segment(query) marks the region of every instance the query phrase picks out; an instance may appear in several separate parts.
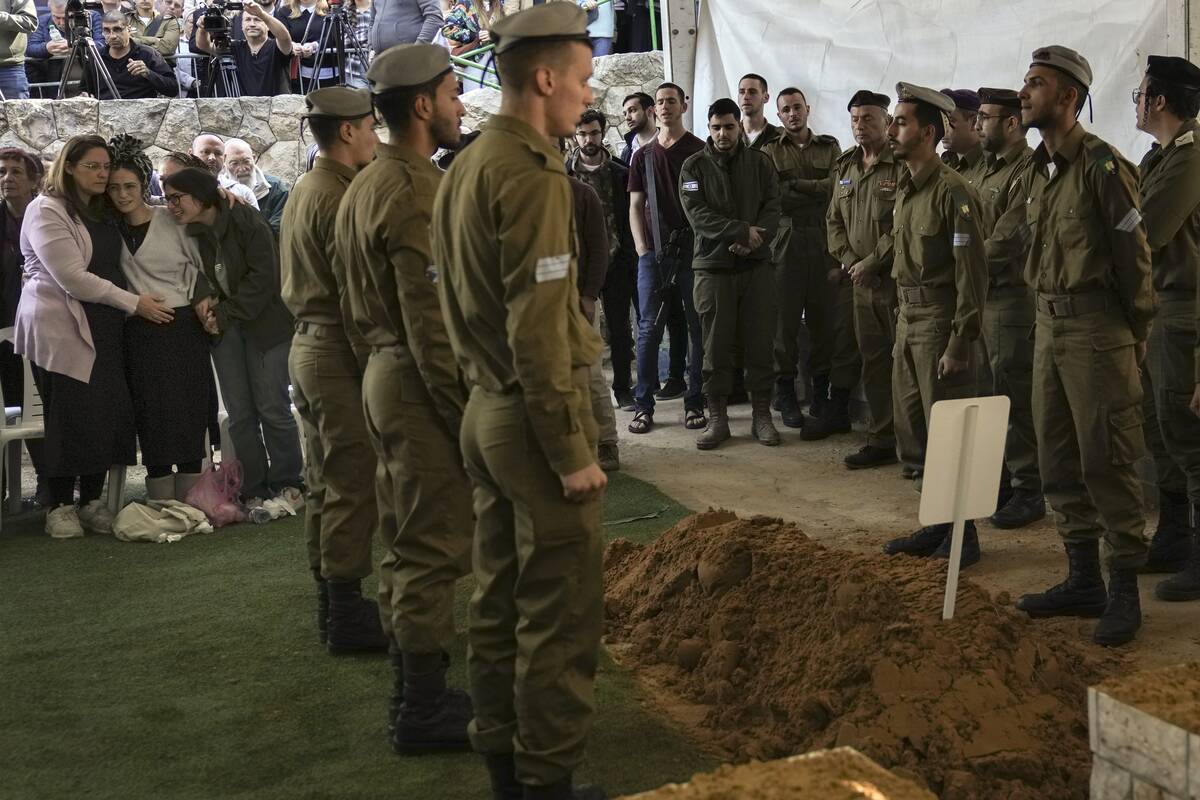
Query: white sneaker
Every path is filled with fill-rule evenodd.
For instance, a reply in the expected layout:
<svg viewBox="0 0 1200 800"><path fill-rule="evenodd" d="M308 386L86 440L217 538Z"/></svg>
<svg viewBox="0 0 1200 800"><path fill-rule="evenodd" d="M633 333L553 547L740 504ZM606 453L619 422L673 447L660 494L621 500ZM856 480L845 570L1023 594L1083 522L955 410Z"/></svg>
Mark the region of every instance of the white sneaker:
<svg viewBox="0 0 1200 800"><path fill-rule="evenodd" d="M63 505L48 511L46 517L45 531L50 537L58 539L80 538L84 536L84 532L74 505Z"/></svg>
<svg viewBox="0 0 1200 800"><path fill-rule="evenodd" d="M305 505L305 500L304 493L296 487L286 487L280 491L276 498L284 503L295 512L302 510Z"/></svg>
<svg viewBox="0 0 1200 800"><path fill-rule="evenodd" d="M78 512L78 519L83 528L93 533L100 534L112 534L112 526L115 520L115 516L109 509L104 500L96 499L81 507Z"/></svg>

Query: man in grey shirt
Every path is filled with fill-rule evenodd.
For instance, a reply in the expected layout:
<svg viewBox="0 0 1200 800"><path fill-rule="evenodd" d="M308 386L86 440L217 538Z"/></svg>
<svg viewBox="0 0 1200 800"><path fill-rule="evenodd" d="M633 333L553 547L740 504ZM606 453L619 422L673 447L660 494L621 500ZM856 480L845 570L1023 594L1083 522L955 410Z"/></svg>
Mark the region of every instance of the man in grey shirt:
<svg viewBox="0 0 1200 800"><path fill-rule="evenodd" d="M376 54L396 45L417 42L431 42L444 24L442 12L438 0L375 0L375 17L370 34L370 47Z"/></svg>

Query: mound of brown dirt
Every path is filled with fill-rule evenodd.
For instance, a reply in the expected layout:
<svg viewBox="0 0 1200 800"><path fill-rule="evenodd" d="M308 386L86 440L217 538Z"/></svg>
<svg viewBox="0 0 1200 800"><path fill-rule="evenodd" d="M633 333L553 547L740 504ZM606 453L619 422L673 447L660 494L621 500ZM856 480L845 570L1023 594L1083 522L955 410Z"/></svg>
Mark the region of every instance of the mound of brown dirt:
<svg viewBox="0 0 1200 800"><path fill-rule="evenodd" d="M1003 596L995 601L968 580L960 585L955 619L941 621L945 562L866 556L831 550L809 540L797 526L768 518L740 520L730 512L712 511L688 518L646 547L619 540L609 547L605 557L606 605L610 641L625 644L624 662L654 672L669 692L706 708L700 728L719 752L737 760L774 758L848 744L901 775L917 779L945 798L1004 800L1086 798L1089 768L1086 688L1112 669L1112 656L1043 634Z"/></svg>

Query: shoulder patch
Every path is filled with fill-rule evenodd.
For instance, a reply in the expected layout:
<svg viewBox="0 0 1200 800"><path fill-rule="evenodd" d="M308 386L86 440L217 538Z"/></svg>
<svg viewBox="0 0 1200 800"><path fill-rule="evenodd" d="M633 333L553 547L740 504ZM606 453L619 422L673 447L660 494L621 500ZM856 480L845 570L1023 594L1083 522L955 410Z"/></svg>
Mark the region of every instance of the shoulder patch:
<svg viewBox="0 0 1200 800"><path fill-rule="evenodd" d="M1180 136L1175 139L1174 144L1177 146L1192 145L1194 142L1194 131L1189 130L1189 131Z"/></svg>
<svg viewBox="0 0 1200 800"><path fill-rule="evenodd" d="M837 160L840 162L849 160L857 150L857 146L849 148L845 150L839 155Z"/></svg>
<svg viewBox="0 0 1200 800"><path fill-rule="evenodd" d="M840 145L836 137L832 135L823 134L816 137L816 141L823 144L831 145L840 149Z"/></svg>
<svg viewBox="0 0 1200 800"><path fill-rule="evenodd" d="M1098 137L1089 134L1085 139L1083 146L1089 158L1095 165L1106 173L1115 176L1118 172L1117 155L1110 145Z"/></svg>
<svg viewBox="0 0 1200 800"><path fill-rule="evenodd" d="M956 211L965 219L971 219L971 205L969 191L965 185L955 183L950 185L950 193L953 200Z"/></svg>

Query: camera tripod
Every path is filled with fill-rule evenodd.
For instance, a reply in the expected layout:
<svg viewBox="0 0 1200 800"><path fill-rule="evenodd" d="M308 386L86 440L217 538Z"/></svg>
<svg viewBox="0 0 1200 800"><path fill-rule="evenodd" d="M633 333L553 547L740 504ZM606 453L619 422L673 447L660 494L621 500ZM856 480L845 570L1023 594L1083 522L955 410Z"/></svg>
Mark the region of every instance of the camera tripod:
<svg viewBox="0 0 1200 800"><path fill-rule="evenodd" d="M206 62L209 97L241 97L240 84L238 80L236 63L231 56L227 42L223 47L214 43L216 51Z"/></svg>
<svg viewBox="0 0 1200 800"><path fill-rule="evenodd" d="M113 99L121 99L96 44L92 39L86 19L82 24L72 24L70 36L70 50L65 60L56 97L59 100L65 99L70 74L76 64L84 65L86 74L88 65L96 78L95 97L99 100L99 80L103 80ZM92 87L82 86L82 90L89 91Z"/></svg>
<svg viewBox="0 0 1200 800"><path fill-rule="evenodd" d="M347 45L355 53L365 68L369 63L367 51L358 37L355 25L349 20L352 10L342 2L330 3L330 12L325 19L314 60L313 75L307 83L302 75L300 79L301 95L319 87L321 70L326 56L332 52L336 52L338 84L344 85L346 81L346 53Z"/></svg>

